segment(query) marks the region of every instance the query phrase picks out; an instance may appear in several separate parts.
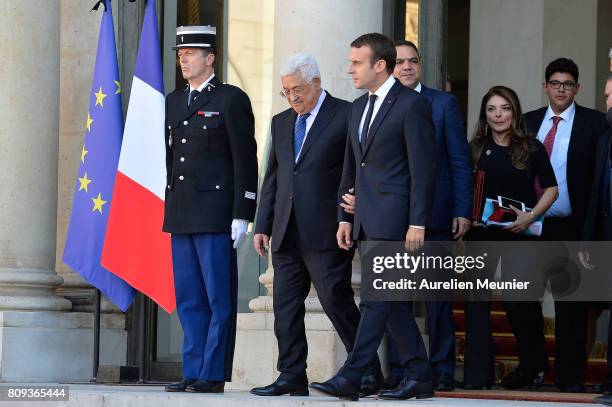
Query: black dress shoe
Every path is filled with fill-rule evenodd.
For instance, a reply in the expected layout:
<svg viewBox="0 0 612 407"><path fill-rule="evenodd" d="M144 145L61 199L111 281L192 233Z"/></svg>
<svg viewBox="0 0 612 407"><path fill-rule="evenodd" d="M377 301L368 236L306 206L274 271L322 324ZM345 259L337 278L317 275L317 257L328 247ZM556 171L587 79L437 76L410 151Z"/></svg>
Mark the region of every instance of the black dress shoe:
<svg viewBox="0 0 612 407"><path fill-rule="evenodd" d="M536 390L542 385L544 378L544 371L534 374L529 374L523 371L519 365L515 370L511 372L503 379L502 378L501 384L504 389L513 390L520 389L525 387L531 390Z"/></svg>
<svg viewBox="0 0 612 407"><path fill-rule="evenodd" d="M392 390L384 390L379 392L379 396L381 399L400 400L405 400L413 398L422 399L430 398L434 397L433 382L418 381L411 379L405 378L398 387Z"/></svg>
<svg viewBox="0 0 612 407"><path fill-rule="evenodd" d="M584 385L580 384L571 384L573 385L559 386L561 392L570 393L585 393L586 391Z"/></svg>
<svg viewBox="0 0 612 407"><path fill-rule="evenodd" d="M165 386L165 391L168 392L184 392L188 386L196 382L196 379L185 379L180 382L172 383Z"/></svg>
<svg viewBox="0 0 612 407"><path fill-rule="evenodd" d="M448 374L444 373L443 373L439 375L438 376L435 381L435 390L438 391L452 391L456 388L454 377Z"/></svg>
<svg viewBox="0 0 612 407"><path fill-rule="evenodd" d="M337 375L325 382L314 382L310 384L310 388L314 389L329 395L352 401L357 401L359 398L359 393L358 389L342 376Z"/></svg>
<svg viewBox="0 0 612 407"><path fill-rule="evenodd" d="M275 382L267 386L261 387L257 387L250 390L250 393L255 395L262 396L280 396L285 394L289 394L291 396L308 396L309 392L306 384L297 384L291 383L285 380L277 379Z"/></svg>
<svg viewBox="0 0 612 407"><path fill-rule="evenodd" d="M599 404L600 404L608 406L612 406L612 395L607 395L603 396L604 395L595 397L593 401Z"/></svg>
<svg viewBox="0 0 612 407"><path fill-rule="evenodd" d="M225 382L215 382L204 380L199 380L187 386L186 391L196 393L224 393L224 388Z"/></svg>
<svg viewBox="0 0 612 407"><path fill-rule="evenodd" d="M492 386L491 385L471 384L464 384L463 387L464 390L490 390Z"/></svg>
<svg viewBox="0 0 612 407"><path fill-rule="evenodd" d="M359 397L365 397L377 394L381 388L382 376L382 372L367 374L361 377L361 382L359 394Z"/></svg>
<svg viewBox="0 0 612 407"><path fill-rule="evenodd" d="M391 390L396 388L400 383L402 378L399 376L391 375L385 379L381 387L382 390Z"/></svg>

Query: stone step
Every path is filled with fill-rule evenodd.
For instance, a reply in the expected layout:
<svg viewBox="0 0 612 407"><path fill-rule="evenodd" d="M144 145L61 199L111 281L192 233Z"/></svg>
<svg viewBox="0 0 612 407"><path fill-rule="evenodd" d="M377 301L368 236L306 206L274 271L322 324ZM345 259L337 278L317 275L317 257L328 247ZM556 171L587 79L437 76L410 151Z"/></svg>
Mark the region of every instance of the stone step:
<svg viewBox="0 0 612 407"><path fill-rule="evenodd" d="M245 391L228 390L225 394L166 393L161 386L115 386L93 385L69 385L70 401L63 403L46 402L44 406L79 406L122 407L127 406L172 407L202 406L211 407L358 407L362 406L377 407L421 406L434 407L482 407L486 406L503 407L551 407L550 402L529 400L539 400L556 401L555 407L583 407L592 406L592 400L595 395L565 395L558 393L541 393L541 397L535 397L533 392L522 397L520 392L472 392L472 398L465 392L424 400L396 401L381 400L371 397L355 402L345 401L312 392L310 397L260 397L254 396Z"/></svg>

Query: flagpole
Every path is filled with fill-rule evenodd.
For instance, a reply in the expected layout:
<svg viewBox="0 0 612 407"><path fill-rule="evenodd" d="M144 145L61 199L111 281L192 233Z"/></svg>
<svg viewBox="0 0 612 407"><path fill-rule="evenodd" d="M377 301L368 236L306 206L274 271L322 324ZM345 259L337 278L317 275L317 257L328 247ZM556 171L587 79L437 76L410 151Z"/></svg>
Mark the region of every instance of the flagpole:
<svg viewBox="0 0 612 407"><path fill-rule="evenodd" d="M94 333L93 356L93 376L90 382L97 382L99 367L100 345L100 328L101 322L100 313L101 297L101 293L99 289L95 289L94 296Z"/></svg>
<svg viewBox="0 0 612 407"><path fill-rule="evenodd" d="M139 379L138 384L145 384L145 371L146 349L145 343L146 327L146 297L141 292L139 295L140 308L139 306L139 359Z"/></svg>

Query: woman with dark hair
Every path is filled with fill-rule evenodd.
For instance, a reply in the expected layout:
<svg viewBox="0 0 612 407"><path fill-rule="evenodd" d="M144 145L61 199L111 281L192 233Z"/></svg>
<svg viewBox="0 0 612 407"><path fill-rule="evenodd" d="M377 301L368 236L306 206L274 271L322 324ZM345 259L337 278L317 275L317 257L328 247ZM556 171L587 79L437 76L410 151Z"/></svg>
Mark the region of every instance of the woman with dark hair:
<svg viewBox="0 0 612 407"><path fill-rule="evenodd" d="M558 189L552 166L544 146L532 135L526 129L519 100L516 94L512 89L502 86L494 86L483 97L477 124L470 144L474 169L484 173L484 181L481 207L484 207L484 201L489 198L497 202L499 196L522 202L529 211L510 206L515 215L515 220L506 227L485 227L477 220L466 238L475 241L515 241L536 239L524 234L531 224L551 206L558 196ZM490 316L490 302L465 302L466 332L464 375L464 388L469 389L479 389L492 386L494 380L494 360ZM513 315L509 312L508 319L512 327L527 315ZM518 343L519 355L529 355L521 349L523 344ZM505 264L511 273L512 265L503 260L502 270ZM505 309L511 308L511 304L507 303ZM528 362L519 358L520 364ZM539 197L536 189L541 193Z"/></svg>

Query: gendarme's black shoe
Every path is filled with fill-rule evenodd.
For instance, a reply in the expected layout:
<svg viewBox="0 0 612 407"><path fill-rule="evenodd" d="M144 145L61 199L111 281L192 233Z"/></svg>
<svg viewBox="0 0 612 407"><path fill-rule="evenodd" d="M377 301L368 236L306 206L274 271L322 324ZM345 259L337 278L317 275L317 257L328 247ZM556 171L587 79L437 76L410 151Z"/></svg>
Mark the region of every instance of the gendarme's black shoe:
<svg viewBox="0 0 612 407"><path fill-rule="evenodd" d="M249 393L260 396L279 396L287 394L291 396L308 396L309 394L308 388L306 384L296 384L285 381L286 380L277 379L275 382L267 386L252 388Z"/></svg>
<svg viewBox="0 0 612 407"><path fill-rule="evenodd" d="M185 391L189 392L198 393L224 393L224 388L225 382L215 382L204 380L199 380L186 387Z"/></svg>
<svg viewBox="0 0 612 407"><path fill-rule="evenodd" d="M601 395L603 396L599 396L595 397L593 401L599 404L605 405L608 406L612 406L612 395Z"/></svg>
<svg viewBox="0 0 612 407"><path fill-rule="evenodd" d="M440 373L442 374L438 375L435 381L435 391L452 391L454 390L456 386L455 382L454 377L450 375L445 373Z"/></svg>
<svg viewBox="0 0 612 407"><path fill-rule="evenodd" d="M357 401L359 398L359 390L354 386L344 377L337 375L325 382L314 382L310 384L310 388L317 390L329 395L352 401Z"/></svg>
<svg viewBox="0 0 612 407"><path fill-rule="evenodd" d="M379 392L378 394L381 399L398 400L405 400L413 398L422 399L430 398L434 397L433 383L431 382L418 381L406 378L402 380L399 386L392 390L384 390Z"/></svg>
<svg viewBox="0 0 612 407"><path fill-rule="evenodd" d="M190 385L197 381L194 379L185 379L180 382L172 383L165 386L165 391L168 392L184 392L189 385Z"/></svg>

